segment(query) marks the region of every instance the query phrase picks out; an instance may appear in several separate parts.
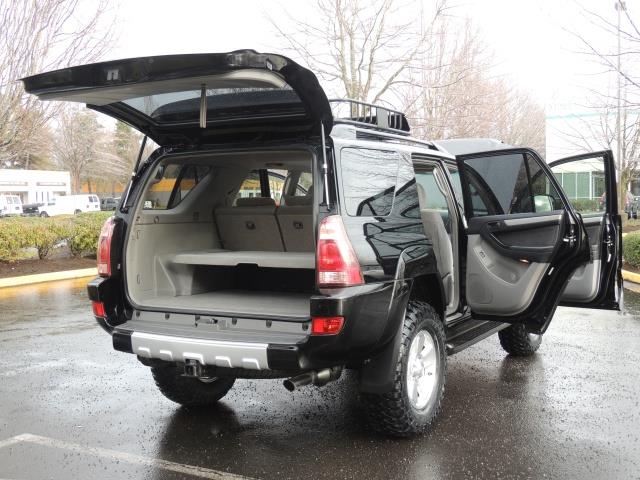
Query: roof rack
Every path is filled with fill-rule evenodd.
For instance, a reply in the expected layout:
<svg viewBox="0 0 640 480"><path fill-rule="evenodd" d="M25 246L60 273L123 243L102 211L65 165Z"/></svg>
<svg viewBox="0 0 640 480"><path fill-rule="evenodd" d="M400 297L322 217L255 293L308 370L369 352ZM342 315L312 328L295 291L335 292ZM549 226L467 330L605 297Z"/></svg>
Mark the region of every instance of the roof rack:
<svg viewBox="0 0 640 480"><path fill-rule="evenodd" d="M335 123L345 123L367 128L372 128L408 135L410 131L409 125L405 115L401 112L384 107L355 100L349 99L329 99Z"/></svg>

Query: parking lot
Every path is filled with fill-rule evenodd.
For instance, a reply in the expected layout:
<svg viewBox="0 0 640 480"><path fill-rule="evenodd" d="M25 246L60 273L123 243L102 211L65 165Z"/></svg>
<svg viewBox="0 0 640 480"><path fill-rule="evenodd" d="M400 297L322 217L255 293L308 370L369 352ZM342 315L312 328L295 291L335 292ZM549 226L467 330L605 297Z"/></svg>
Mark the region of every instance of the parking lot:
<svg viewBox="0 0 640 480"><path fill-rule="evenodd" d="M0 290L0 478L20 479L115 478L442 478L639 478L640 463L640 295L626 290L627 315L587 310L560 309L537 355L528 359L507 358L494 337L450 358L443 412L430 433L412 440L393 440L380 437L365 429L356 399L357 393L352 376L320 389L309 388L289 394L278 380L260 381L240 380L218 408L211 410L187 410L169 402L156 389L147 368L130 355L113 351L108 337L93 321L82 281Z"/></svg>

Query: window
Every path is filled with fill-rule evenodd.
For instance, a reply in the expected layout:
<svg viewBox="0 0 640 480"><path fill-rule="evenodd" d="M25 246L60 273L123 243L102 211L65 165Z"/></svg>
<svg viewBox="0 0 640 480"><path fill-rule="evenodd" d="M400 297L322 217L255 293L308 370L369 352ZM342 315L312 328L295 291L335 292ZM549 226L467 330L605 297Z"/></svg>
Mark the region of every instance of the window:
<svg viewBox="0 0 640 480"><path fill-rule="evenodd" d="M395 152L369 149L353 148L342 148L341 153L341 166L345 205L348 214L352 216L388 216L392 210L398 173L399 155Z"/></svg>
<svg viewBox="0 0 640 480"><path fill-rule="evenodd" d="M313 182L312 178L312 174L309 172L296 172L298 173L296 181L296 185L295 189L293 193L294 196L306 196L311 188Z"/></svg>
<svg viewBox="0 0 640 480"><path fill-rule="evenodd" d="M155 178L145 194L143 208L153 210L167 210L176 207L188 194L210 171L210 167L206 166L185 165L172 164L168 165L160 165L156 171Z"/></svg>
<svg viewBox="0 0 640 480"><path fill-rule="evenodd" d="M457 168L452 166L446 166L449 172L453 187L454 193L458 199L459 203L462 203L462 197L463 199L462 190L462 186L459 172Z"/></svg>
<svg viewBox="0 0 640 480"><path fill-rule="evenodd" d="M540 212L557 210L562 208L562 203L555 187L551 184L544 171L532 156L517 153L480 157L465 160L465 175L468 183L472 210L471 216L497 215Z"/></svg>
<svg viewBox="0 0 640 480"><path fill-rule="evenodd" d="M605 184L604 161L602 157L595 157L586 159L572 161L554 166L552 170L556 178L561 185L574 209L584 215L601 215L604 210L606 205Z"/></svg>
<svg viewBox="0 0 640 480"><path fill-rule="evenodd" d="M259 174L259 170L255 170L250 172L249 176L244 180L239 189L234 202L239 198L246 198L261 197L261 188Z"/></svg>
<svg viewBox="0 0 640 480"><path fill-rule="evenodd" d="M282 87L236 87L206 88L206 104L209 118L213 118L218 110L253 109L300 103L299 97L287 84ZM201 91L197 89L154 94L124 99L122 102L139 113L151 117L156 123L190 122L198 122L200 113Z"/></svg>
<svg viewBox="0 0 640 480"><path fill-rule="evenodd" d="M275 202L279 206L282 195L285 180L287 176L287 171L279 169L260 169L258 170L252 170L241 185L234 200L234 206L238 198L272 197ZM266 175L266 183L268 187L268 193L265 189L263 192L263 185L261 179L261 175Z"/></svg>
<svg viewBox="0 0 640 480"><path fill-rule="evenodd" d="M415 177L418 184L420 208L436 212L441 216L447 232L451 234L451 216L447 199L443 190L442 179L442 174L437 172L437 167L434 165L421 165L416 168L416 173Z"/></svg>
<svg viewBox="0 0 640 480"><path fill-rule="evenodd" d="M269 185L269 195L275 200L276 205L280 205L285 181L287 174L287 170L274 170L270 169L266 171Z"/></svg>

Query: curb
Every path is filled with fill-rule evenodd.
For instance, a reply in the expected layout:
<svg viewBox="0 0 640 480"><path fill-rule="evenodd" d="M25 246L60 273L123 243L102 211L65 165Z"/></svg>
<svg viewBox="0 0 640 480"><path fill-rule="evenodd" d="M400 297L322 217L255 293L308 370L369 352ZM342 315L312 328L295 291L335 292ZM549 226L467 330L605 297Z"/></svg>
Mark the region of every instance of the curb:
<svg viewBox="0 0 640 480"><path fill-rule="evenodd" d="M47 282L52 282L62 280L74 279L86 277L97 276L97 268L88 268L84 269L80 269L46 273L4 278L0 279L0 288L12 287Z"/></svg>
<svg viewBox="0 0 640 480"><path fill-rule="evenodd" d="M624 280L638 284L640 284L640 274L624 270L622 270L622 274L623 280Z"/></svg>

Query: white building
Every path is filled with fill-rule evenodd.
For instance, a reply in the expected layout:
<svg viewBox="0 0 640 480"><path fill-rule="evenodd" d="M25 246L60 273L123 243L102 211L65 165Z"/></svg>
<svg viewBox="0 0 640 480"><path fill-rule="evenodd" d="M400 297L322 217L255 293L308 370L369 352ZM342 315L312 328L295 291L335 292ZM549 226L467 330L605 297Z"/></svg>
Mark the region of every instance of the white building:
<svg viewBox="0 0 640 480"><path fill-rule="evenodd" d="M71 190L70 172L64 171L0 169L0 195L5 194L14 194L20 196L23 204L42 203L46 203L55 196L69 195Z"/></svg>

